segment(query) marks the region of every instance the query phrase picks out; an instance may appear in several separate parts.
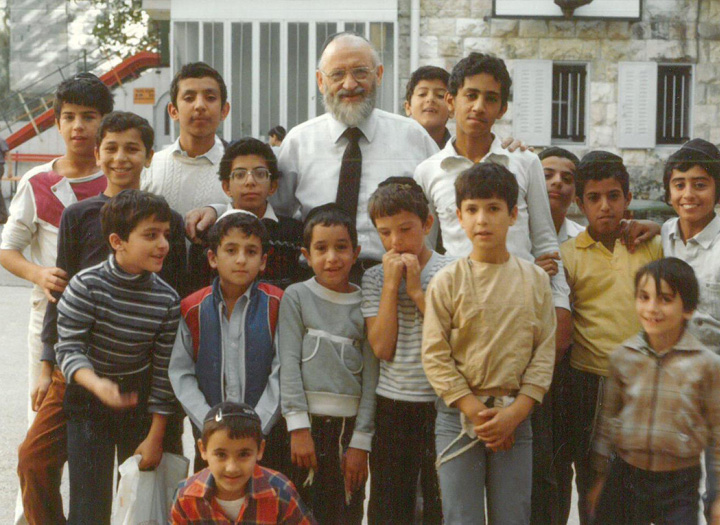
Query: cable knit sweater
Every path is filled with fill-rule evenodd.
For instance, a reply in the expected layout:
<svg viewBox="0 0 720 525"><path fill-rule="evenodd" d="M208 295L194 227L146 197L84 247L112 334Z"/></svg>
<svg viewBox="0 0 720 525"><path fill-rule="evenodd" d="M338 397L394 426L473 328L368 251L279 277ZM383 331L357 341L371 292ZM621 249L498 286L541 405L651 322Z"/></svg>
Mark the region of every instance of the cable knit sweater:
<svg viewBox="0 0 720 525"><path fill-rule="evenodd" d="M219 164L224 152L224 146L220 139L216 137L214 146L204 155L193 158L187 156L180 146L179 139L169 147L155 154L150 167L143 172L141 183L142 189L164 197L172 209L178 212L184 217L187 212L193 209L215 203L226 203L230 201L222 188L218 175Z"/></svg>

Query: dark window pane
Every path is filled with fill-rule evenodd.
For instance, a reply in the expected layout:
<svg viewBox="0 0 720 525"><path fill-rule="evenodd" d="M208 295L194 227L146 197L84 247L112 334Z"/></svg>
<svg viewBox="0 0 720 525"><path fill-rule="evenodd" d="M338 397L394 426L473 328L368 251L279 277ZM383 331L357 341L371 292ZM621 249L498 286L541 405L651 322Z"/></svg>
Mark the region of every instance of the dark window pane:
<svg viewBox="0 0 720 525"><path fill-rule="evenodd" d="M689 140L690 96L692 70L691 66L667 66L660 65L658 69L657 92L657 115L656 138L657 144L682 144Z"/></svg>
<svg viewBox="0 0 720 525"><path fill-rule="evenodd" d="M581 143L585 141L586 89L586 65L553 64L552 112L552 139L555 140Z"/></svg>

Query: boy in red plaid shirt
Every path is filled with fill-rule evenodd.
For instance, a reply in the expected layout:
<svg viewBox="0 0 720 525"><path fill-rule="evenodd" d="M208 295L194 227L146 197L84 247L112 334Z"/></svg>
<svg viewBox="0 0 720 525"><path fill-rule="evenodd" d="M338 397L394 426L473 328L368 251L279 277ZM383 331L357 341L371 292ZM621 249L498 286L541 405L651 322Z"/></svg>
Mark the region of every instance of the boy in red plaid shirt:
<svg viewBox="0 0 720 525"><path fill-rule="evenodd" d="M203 459L209 463L208 467L181 483L171 514L171 524L217 523L222 524L283 524L316 525L315 519L301 500L293 484L281 473L260 466L256 463L262 458L265 444L262 432L260 418L249 405L229 402L223 402L212 408L205 418L202 436L198 443Z"/></svg>

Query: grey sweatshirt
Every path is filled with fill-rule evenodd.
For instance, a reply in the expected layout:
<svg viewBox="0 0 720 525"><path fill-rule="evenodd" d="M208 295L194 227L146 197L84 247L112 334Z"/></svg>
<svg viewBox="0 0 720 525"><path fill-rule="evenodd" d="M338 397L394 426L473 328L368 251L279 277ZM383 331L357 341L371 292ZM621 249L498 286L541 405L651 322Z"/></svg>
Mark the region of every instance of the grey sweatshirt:
<svg viewBox="0 0 720 525"><path fill-rule="evenodd" d="M356 417L354 432L349 447L370 451L374 431L375 397L378 375L378 363L366 339L361 305L362 295L359 288L353 293L338 293L323 287L314 278L288 287L281 302L278 332L278 349L280 357L280 385L282 409L289 431L311 427L309 414L339 417Z"/></svg>

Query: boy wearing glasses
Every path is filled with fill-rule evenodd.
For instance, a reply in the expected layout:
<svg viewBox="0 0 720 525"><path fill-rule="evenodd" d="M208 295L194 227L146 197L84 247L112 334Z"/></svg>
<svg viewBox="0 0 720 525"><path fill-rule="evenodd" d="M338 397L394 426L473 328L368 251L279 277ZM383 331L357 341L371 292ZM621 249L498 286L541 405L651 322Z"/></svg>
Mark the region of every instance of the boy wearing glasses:
<svg viewBox="0 0 720 525"><path fill-rule="evenodd" d="M290 217L278 216L267 199L276 192L281 173L278 169L277 159L272 149L268 144L253 138L242 138L227 147L220 163L219 176L224 191L232 202L227 205L213 205L219 216L231 209L249 211L259 218L268 232L269 246L267 253L267 265L261 275L262 280L284 289L301 278L298 272L298 263L300 254L302 237L302 223Z"/></svg>

